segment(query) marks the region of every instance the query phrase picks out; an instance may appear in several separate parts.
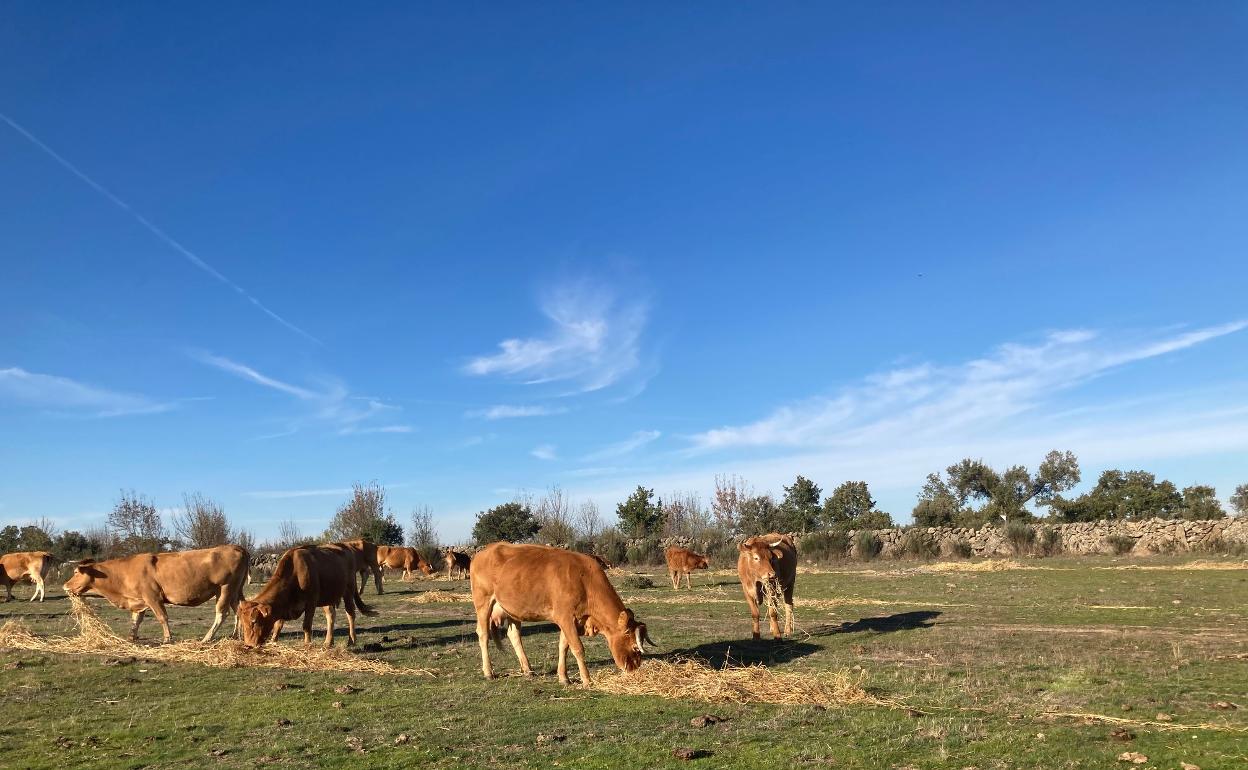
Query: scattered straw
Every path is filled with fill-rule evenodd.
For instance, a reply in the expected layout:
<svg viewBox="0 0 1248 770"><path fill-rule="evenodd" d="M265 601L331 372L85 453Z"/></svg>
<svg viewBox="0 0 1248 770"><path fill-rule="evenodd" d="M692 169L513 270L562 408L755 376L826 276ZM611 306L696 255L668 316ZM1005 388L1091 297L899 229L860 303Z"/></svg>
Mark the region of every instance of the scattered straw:
<svg viewBox="0 0 1248 770"><path fill-rule="evenodd" d="M259 649L248 648L239 641L228 638L208 645L194 640L154 646L148 646L118 637L82 598L70 596L71 612L78 629L77 636L39 638L20 620L9 620L0 627L0 648L6 648L75 655L100 654L176 663L187 663L219 668L255 667L311 671L332 671L369 673L381 675L435 675L430 669L396 668L382 661L361 658L340 647L326 649L318 644L308 648L298 645L271 644Z"/></svg>
<svg viewBox="0 0 1248 770"><path fill-rule="evenodd" d="M406 601L418 604L443 603L472 602L471 593L445 591L439 590L432 590L423 592L407 599Z"/></svg>
<svg viewBox="0 0 1248 770"><path fill-rule="evenodd" d="M1109 724L1145 727L1166 731L1204 730L1243 733L1248 733L1248 726L1235 726L1211 723L1187 724L1146 720L1136 720L1091 713L1045 711L1044 716L1073 718Z"/></svg>
<svg viewBox="0 0 1248 770"><path fill-rule="evenodd" d="M1166 571L1243 570L1248 569L1248 561L1233 562L1229 561L1214 561L1201 559L1182 564L1162 565L1153 565L1133 564L1092 567L1092 569L1103 570L1127 570Z"/></svg>
<svg viewBox="0 0 1248 770"><path fill-rule="evenodd" d="M939 562L915 568L915 572L930 573L971 572L990 572L1012 570L1033 569L1033 567L1026 566L1017 561L1006 559L1002 560L991 559L977 562Z"/></svg>
<svg viewBox="0 0 1248 770"><path fill-rule="evenodd" d="M827 707L854 705L896 705L871 695L862 688L865 672L835 671L809 671L800 673L776 672L762 665L715 669L701 661L689 659L669 661L651 659L633 672L612 671L598 674L594 687L611 694L634 695L650 695L670 699L743 704L750 703L767 703L783 705L821 705Z"/></svg>

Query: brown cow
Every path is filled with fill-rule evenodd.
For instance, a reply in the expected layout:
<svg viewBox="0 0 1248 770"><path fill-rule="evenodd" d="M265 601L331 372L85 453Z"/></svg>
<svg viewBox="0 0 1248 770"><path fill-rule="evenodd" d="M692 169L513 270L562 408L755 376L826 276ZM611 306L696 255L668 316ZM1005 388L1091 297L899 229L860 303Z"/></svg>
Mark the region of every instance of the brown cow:
<svg viewBox="0 0 1248 770"><path fill-rule="evenodd" d="M453 579L454 571L459 570L461 577L469 575L471 559L469 555L448 547L443 550L443 558L446 565L447 575L448 580Z"/></svg>
<svg viewBox="0 0 1248 770"><path fill-rule="evenodd" d="M72 576L64 585L64 591L73 596L100 595L117 607L131 612L133 623L130 637L137 641L139 626L145 612L150 610L163 628L163 641L167 643L172 640L165 604L194 607L216 597L214 622L202 641L210 643L227 612L234 611L236 631L238 624L238 606L242 596L242 589L248 578L249 554L238 545L224 545L211 548L180 552L146 553L98 562L88 559L79 561Z"/></svg>
<svg viewBox="0 0 1248 770"><path fill-rule="evenodd" d="M28 579L35 584L35 589L30 600L43 602L45 593L45 581L49 574L60 565L60 561L53 554L42 551L18 552L3 555L0 559L0 582L5 588L5 603L12 599L12 586Z"/></svg>
<svg viewBox="0 0 1248 770"><path fill-rule="evenodd" d="M434 570L416 548L397 546L392 546L385 549L384 553L378 548L378 563L381 568L403 569L402 580L408 580L412 578L414 569L418 569L427 576L433 576Z"/></svg>
<svg viewBox="0 0 1248 770"><path fill-rule="evenodd" d="M384 593L383 587L382 572L380 565L380 550L387 546L379 546L367 540L361 538L337 543L351 549L355 555L359 574L361 580L359 589L361 594L367 584L369 574L373 577L376 590L379 595Z"/></svg>
<svg viewBox="0 0 1248 770"><path fill-rule="evenodd" d="M759 604L765 601L764 584L773 592L782 592L785 606L785 619L784 634L792 634L793 592L796 577L797 555L795 544L789 535L772 533L747 539L739 547L738 570L741 585L752 616L752 635L755 640L760 638L760 620ZM773 603L767 601L767 608L770 630L774 640L783 638L778 626L776 609Z"/></svg>
<svg viewBox="0 0 1248 770"><path fill-rule="evenodd" d="M501 646L500 631L505 629L525 676L532 673L521 640L521 621L554 621L560 630L557 672L560 683L567 684L566 653L570 647L577 661L583 688L591 684L580 637L600 632L605 636L613 658L620 669L630 672L640 666L645 643L651 643L644 623L637 622L632 611L626 608L599 565L589 556L554 547L535 545L515 545L501 542L489 545L471 560L470 575L484 677L493 678L488 646L491 639Z"/></svg>
<svg viewBox="0 0 1248 770"><path fill-rule="evenodd" d="M708 558L693 551L677 546L671 546L664 551L670 579L672 580L674 589L678 589L682 573L685 579L687 587L691 589L690 572L695 569L709 569L709 563Z"/></svg>
<svg viewBox="0 0 1248 770"><path fill-rule="evenodd" d="M238 617L244 643L250 647L260 647L268 640L277 638L285 621L297 618L302 614L305 647L310 645L313 619L317 606L323 608L327 623L324 646L332 648L336 606L341 601L344 605L348 620L348 645L355 644L355 610L370 616L377 614L360 599L355 583L358 567L354 552L341 544L298 546L283 553L272 576L253 600L244 600L239 604Z"/></svg>

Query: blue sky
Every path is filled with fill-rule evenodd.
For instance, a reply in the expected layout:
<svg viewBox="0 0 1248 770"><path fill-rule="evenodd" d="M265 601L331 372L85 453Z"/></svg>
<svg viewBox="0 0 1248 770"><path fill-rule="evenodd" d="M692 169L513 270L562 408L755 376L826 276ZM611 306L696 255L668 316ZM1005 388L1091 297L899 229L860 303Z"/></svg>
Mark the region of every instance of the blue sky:
<svg viewBox="0 0 1248 770"><path fill-rule="evenodd" d="M607 516L634 485L707 493L720 472L778 493L799 472L830 489L845 479L867 479L884 508L905 521L925 474L966 456L1033 466L1052 447L1076 451L1088 482L1106 467L1147 467L1181 484L1214 483L1223 498L1248 478L1248 91L1247 12L1241 4L1056 4L1028 9L989 4L728 8L722 4L508 7L459 3L357 10L321 5L12 4L0 29L0 447L0 522L48 516L71 528L100 522L121 488L137 488L168 508L198 489L264 538L286 517L318 531L354 480L380 480L402 522L414 505L431 505L445 540L464 538L477 510L558 483L575 498L597 499Z"/></svg>

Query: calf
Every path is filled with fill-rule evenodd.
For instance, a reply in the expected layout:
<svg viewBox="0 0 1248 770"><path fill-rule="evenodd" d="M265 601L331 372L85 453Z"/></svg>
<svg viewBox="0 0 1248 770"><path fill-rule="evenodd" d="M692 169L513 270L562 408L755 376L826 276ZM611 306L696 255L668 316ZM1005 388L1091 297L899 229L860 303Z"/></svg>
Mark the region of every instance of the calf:
<svg viewBox="0 0 1248 770"><path fill-rule="evenodd" d="M432 576L435 572L417 549L411 547L397 546L387 547L384 554L378 550L378 562L381 568L403 569L402 580L409 580L414 576L414 570L418 569L427 576Z"/></svg>
<svg viewBox="0 0 1248 770"><path fill-rule="evenodd" d="M463 578L469 574L471 559L469 555L448 547L443 552L443 556L446 567L448 580L453 579L454 573L457 569Z"/></svg>
<svg viewBox="0 0 1248 770"><path fill-rule="evenodd" d="M332 647L336 606L341 601L344 605L348 620L348 646L356 643L355 614L357 607L363 614L371 616L377 614L361 600L355 581L359 568L353 551L340 544L328 544L317 546L300 546L283 553L272 576L253 600L244 600L239 604L238 614L243 642L250 647L261 647L266 641L276 638L285 622L303 616L304 646L310 645L313 619L317 606L323 609L327 623L325 647Z"/></svg>
<svg viewBox="0 0 1248 770"><path fill-rule="evenodd" d="M693 551L677 546L671 546L666 549L665 554L669 576L673 583L673 588L678 590L682 574L685 579L687 587L691 589L690 572L695 569L709 569L709 563L708 558Z"/></svg>
<svg viewBox="0 0 1248 770"><path fill-rule="evenodd" d="M238 545L224 545L211 548L178 552L148 553L97 562L88 558L80 561L63 589L72 596L101 595L116 607L131 611L132 621L131 638L137 641L140 622L149 609L163 627L163 642L171 642L172 636L164 605L195 607L213 598L217 598L214 620L202 642L210 642L228 611L237 614L243 586L248 578L249 554Z"/></svg>
<svg viewBox="0 0 1248 770"><path fill-rule="evenodd" d="M741 585L752 616L752 635L755 640L760 639L760 619L759 604L765 601L765 585L773 595L782 592L785 606L785 619L784 634L792 634L793 595L798 554L791 536L774 533L750 538L739 545L738 570ZM774 640L783 638L777 623L778 619L774 603L767 601L767 608L770 630Z"/></svg>
<svg viewBox="0 0 1248 770"><path fill-rule="evenodd" d="M526 676L532 673L521 640L521 622L552 620L560 629L557 670L559 681L567 686L566 654L570 648L577 662L583 688L591 684L580 637L601 632L606 639L613 658L620 670L631 671L640 666L645 643L651 643L644 623L637 622L632 611L626 608L597 562L590 556L548 546L495 543L478 553L471 561L470 577L484 677L493 678L488 645L491 639L501 646L499 635L504 628Z"/></svg>
<svg viewBox="0 0 1248 770"><path fill-rule="evenodd" d="M0 583L5 589L5 603L12 599L12 586L27 579L34 583L35 589L30 600L43 602L45 593L45 581L50 573L60 565L60 560L50 553L42 551L33 552L17 552L3 555L0 559Z"/></svg>

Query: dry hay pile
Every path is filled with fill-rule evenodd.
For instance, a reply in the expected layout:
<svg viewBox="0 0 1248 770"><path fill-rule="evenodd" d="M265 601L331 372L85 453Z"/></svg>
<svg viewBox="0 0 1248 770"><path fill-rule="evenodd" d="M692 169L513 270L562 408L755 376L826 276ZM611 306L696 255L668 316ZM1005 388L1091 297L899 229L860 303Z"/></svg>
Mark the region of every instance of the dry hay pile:
<svg viewBox="0 0 1248 770"><path fill-rule="evenodd" d="M78 629L77 636L40 638L20 620L8 620L0 628L0 648L78 655L99 654L175 663L189 663L218 668L256 667L309 671L332 671L367 673L383 675L435 675L428 669L398 668L381 661L361 658L339 647L326 649L318 644L307 649L301 645L270 644L260 649L248 648L238 640L226 639L209 644L191 640L149 647L120 637L96 615L93 609L81 598L70 596L71 612Z"/></svg>
<svg viewBox="0 0 1248 770"><path fill-rule="evenodd" d="M1248 569L1248 561L1233 562L1225 561L1214 561L1201 559L1182 564L1162 565L1150 565L1132 564L1096 567L1093 569L1104 570L1136 570L1159 571L1183 571L1222 570L1241 570Z"/></svg>
<svg viewBox="0 0 1248 770"><path fill-rule="evenodd" d="M671 699L743 704L752 703L767 703L783 705L818 705L829 707L852 705L896 705L868 694L861 686L866 673L847 671L809 671L801 673L776 672L762 665L714 669L700 660L678 659L672 662L661 660L648 660L634 672L611 671L598 675L594 687L611 694L634 695L650 695Z"/></svg>
<svg viewBox="0 0 1248 770"><path fill-rule="evenodd" d="M407 601L418 604L443 603L472 602L471 593L446 591L438 590L429 590L421 593L413 597L408 598Z"/></svg>
<svg viewBox="0 0 1248 770"><path fill-rule="evenodd" d="M1036 567L1024 565L1016 560L1006 559L990 559L976 562L939 562L915 568L915 572L930 573L971 572L990 572L1012 570L1036 569Z"/></svg>

